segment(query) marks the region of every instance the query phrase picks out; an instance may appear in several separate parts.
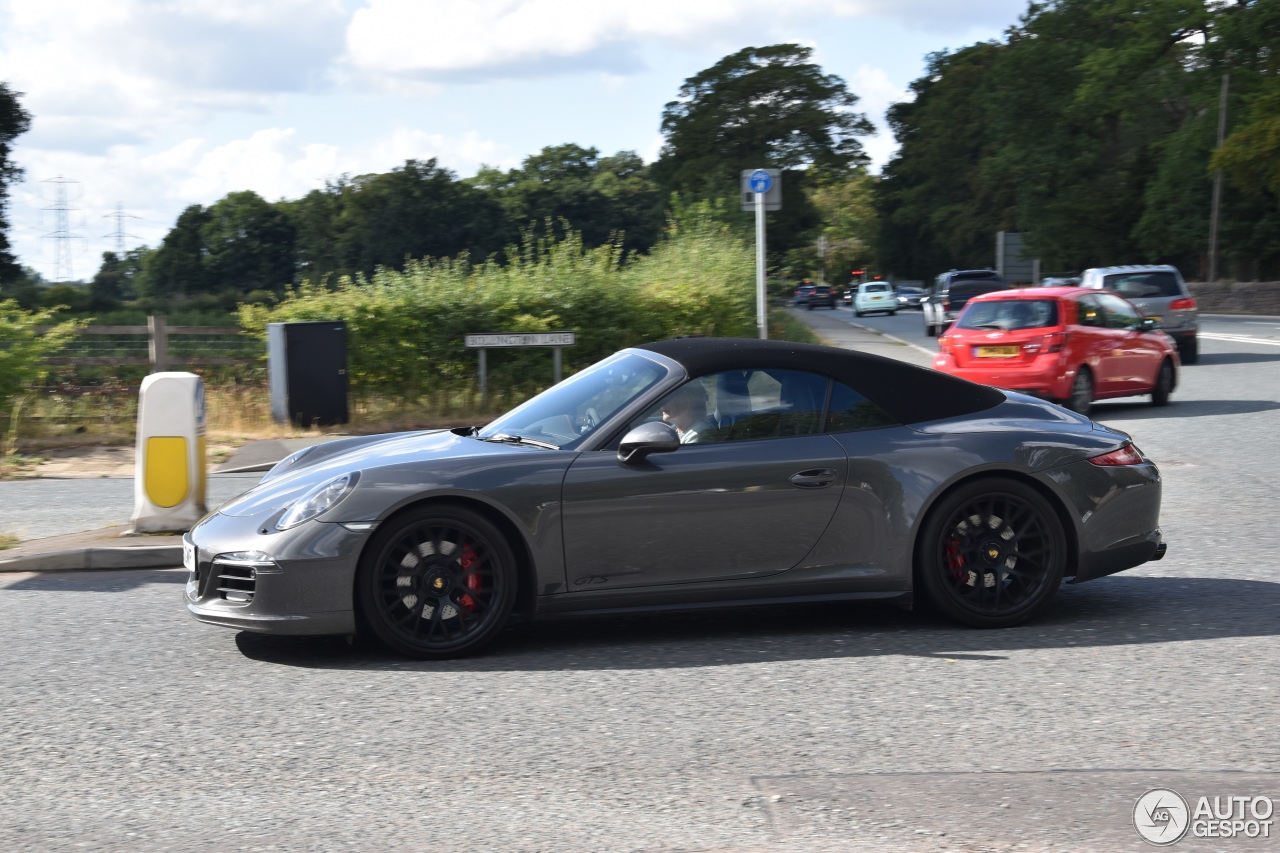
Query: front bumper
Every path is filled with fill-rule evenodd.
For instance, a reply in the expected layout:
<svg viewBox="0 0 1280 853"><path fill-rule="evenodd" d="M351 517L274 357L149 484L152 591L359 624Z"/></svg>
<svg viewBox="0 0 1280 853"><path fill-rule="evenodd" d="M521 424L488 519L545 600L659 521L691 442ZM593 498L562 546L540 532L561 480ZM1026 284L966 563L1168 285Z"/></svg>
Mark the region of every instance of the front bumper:
<svg viewBox="0 0 1280 853"><path fill-rule="evenodd" d="M190 555L188 580L183 595L188 612L199 621L224 627L269 634L290 635L354 634L354 576L367 531L352 531L339 524L311 521L287 531L264 532L264 517L235 518L214 513L184 536L184 550Z"/></svg>

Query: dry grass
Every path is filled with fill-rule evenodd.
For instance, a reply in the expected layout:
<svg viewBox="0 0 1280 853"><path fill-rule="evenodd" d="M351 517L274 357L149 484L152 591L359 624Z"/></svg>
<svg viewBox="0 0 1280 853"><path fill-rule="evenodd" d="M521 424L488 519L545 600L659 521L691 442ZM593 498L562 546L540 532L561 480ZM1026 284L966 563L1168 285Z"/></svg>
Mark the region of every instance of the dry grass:
<svg viewBox="0 0 1280 853"><path fill-rule="evenodd" d="M16 547L20 541L17 536L10 534L0 534L0 550L6 550Z"/></svg>
<svg viewBox="0 0 1280 853"><path fill-rule="evenodd" d="M483 413L466 398L411 402L383 397L351 401L350 423L326 427L302 428L289 424L276 423L272 417L269 394L265 388L244 385L210 386L206 386L206 434L210 443L234 448L251 441L279 438L299 438L328 434L364 434L484 423L519 400L494 399ZM135 441L137 410L136 391L122 391L116 394L73 397L53 395L37 399L19 420L14 453L0 459L0 475L21 476L30 465L22 454L75 447L128 445Z"/></svg>

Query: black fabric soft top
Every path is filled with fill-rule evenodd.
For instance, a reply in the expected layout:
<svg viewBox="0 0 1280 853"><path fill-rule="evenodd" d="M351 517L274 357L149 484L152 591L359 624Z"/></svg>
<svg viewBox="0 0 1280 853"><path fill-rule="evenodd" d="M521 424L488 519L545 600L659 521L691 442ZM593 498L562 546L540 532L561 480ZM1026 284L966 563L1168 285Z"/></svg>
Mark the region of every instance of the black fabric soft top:
<svg viewBox="0 0 1280 853"><path fill-rule="evenodd" d="M788 369L814 372L843 383L867 397L900 423L910 424L966 415L992 408L1007 399L999 390L936 371L881 356L830 347L780 341L736 338L689 337L642 344L635 348L653 352L679 362L692 378L731 369Z"/></svg>

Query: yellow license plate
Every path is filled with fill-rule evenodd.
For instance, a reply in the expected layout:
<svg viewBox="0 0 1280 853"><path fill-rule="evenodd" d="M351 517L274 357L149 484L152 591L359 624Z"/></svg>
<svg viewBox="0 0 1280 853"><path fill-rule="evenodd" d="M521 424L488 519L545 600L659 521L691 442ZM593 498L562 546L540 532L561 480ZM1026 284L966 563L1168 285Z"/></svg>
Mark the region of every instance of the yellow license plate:
<svg viewBox="0 0 1280 853"><path fill-rule="evenodd" d="M1020 349L1018 346L981 346L977 348L977 356L991 358L1007 358L1019 356Z"/></svg>
<svg viewBox="0 0 1280 853"><path fill-rule="evenodd" d="M1147 318L1152 320L1158 323L1161 321L1162 317L1159 315L1146 315Z"/></svg>

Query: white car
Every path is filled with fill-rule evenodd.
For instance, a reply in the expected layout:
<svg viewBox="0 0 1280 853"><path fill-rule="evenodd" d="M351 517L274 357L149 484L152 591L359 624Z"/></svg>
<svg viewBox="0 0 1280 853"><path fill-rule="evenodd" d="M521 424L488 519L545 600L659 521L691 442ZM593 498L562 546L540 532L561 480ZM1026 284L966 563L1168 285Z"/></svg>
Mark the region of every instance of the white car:
<svg viewBox="0 0 1280 853"><path fill-rule="evenodd" d="M898 300L890 284L883 282L866 282L860 284L853 300L853 307L856 316L860 317L867 313L886 312L891 315L895 315L898 308Z"/></svg>

